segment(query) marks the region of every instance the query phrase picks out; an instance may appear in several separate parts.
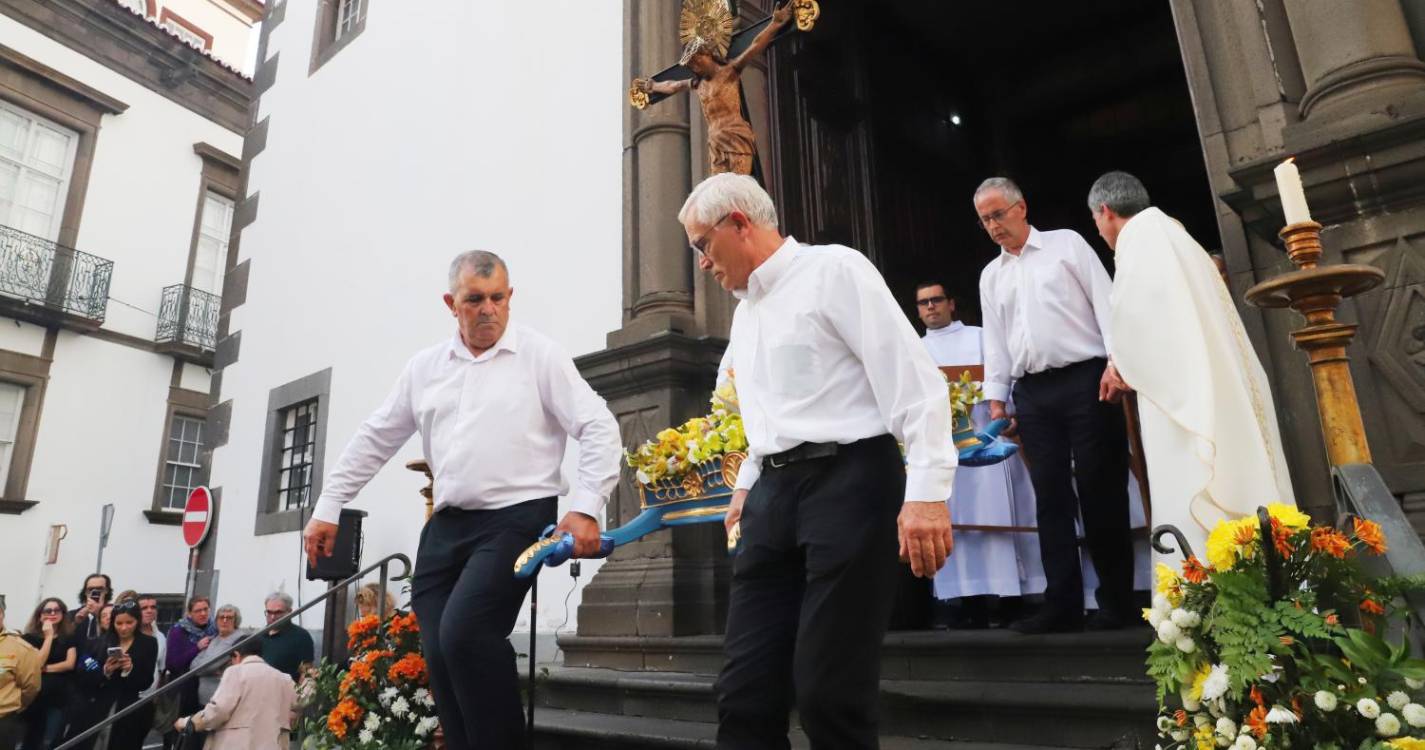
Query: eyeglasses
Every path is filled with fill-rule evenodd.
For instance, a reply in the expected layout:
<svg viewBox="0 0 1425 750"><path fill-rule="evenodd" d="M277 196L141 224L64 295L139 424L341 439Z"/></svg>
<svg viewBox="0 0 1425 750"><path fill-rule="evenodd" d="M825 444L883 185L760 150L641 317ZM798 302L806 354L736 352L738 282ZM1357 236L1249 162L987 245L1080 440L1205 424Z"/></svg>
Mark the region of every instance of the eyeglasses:
<svg viewBox="0 0 1425 750"><path fill-rule="evenodd" d="M714 230L724 221L732 215L729 213L724 215L707 230L694 242L690 243L690 247L699 259L706 257L706 248L710 237Z"/></svg>
<svg viewBox="0 0 1425 750"><path fill-rule="evenodd" d="M41 610L42 614L47 615L60 615L64 614L64 610L60 608L49 607Z"/></svg>
<svg viewBox="0 0 1425 750"><path fill-rule="evenodd" d="M235 616L231 614L219 614L216 619L221 620L234 620Z"/></svg>
<svg viewBox="0 0 1425 750"><path fill-rule="evenodd" d="M289 612L286 610L265 610L265 616L272 618L276 618L281 617L287 614Z"/></svg>
<svg viewBox="0 0 1425 750"><path fill-rule="evenodd" d="M930 297L916 300L917 307L931 307L946 302L948 298L942 294Z"/></svg>
<svg viewBox="0 0 1425 750"><path fill-rule="evenodd" d="M978 217L978 223L983 227L987 227L993 224L1002 224L1011 209L1020 203L1020 201L1016 201L1004 208Z"/></svg>

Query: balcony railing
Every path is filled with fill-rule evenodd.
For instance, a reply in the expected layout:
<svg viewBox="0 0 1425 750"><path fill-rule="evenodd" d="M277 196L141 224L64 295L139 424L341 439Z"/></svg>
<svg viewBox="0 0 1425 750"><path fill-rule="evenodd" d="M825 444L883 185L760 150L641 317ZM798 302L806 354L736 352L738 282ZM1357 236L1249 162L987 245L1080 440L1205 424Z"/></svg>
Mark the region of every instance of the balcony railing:
<svg viewBox="0 0 1425 750"><path fill-rule="evenodd" d="M113 262L7 226L0 225L0 295L100 323L105 320Z"/></svg>
<svg viewBox="0 0 1425 750"><path fill-rule="evenodd" d="M156 343L196 349L203 352L212 352L215 348L221 297L180 283L163 288L156 337Z"/></svg>

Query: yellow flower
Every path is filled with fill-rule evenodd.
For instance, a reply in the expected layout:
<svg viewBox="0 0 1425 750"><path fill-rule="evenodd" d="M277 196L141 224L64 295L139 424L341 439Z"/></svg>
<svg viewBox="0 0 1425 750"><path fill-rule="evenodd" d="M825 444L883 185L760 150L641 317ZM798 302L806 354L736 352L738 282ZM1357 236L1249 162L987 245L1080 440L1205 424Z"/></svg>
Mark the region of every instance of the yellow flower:
<svg viewBox="0 0 1425 750"><path fill-rule="evenodd" d="M1211 664L1207 663L1202 663L1194 674L1191 681L1189 694L1193 700L1201 700L1203 690L1203 686L1206 680L1211 673Z"/></svg>
<svg viewBox="0 0 1425 750"><path fill-rule="evenodd" d="M1207 556L1209 564L1216 570L1223 571L1231 569L1239 559L1251 558L1255 550L1254 541L1243 544L1243 540L1254 540L1258 532L1258 521L1255 517L1249 516L1240 519L1229 521L1220 521L1210 534L1207 541Z"/></svg>
<svg viewBox="0 0 1425 750"><path fill-rule="evenodd" d="M1197 750L1215 750L1214 726L1210 723L1197 727L1194 731L1194 739Z"/></svg>
<svg viewBox="0 0 1425 750"><path fill-rule="evenodd" d="M1295 530L1306 529L1310 524L1310 518L1295 506L1282 503L1272 503L1267 506L1269 516L1278 520L1282 525Z"/></svg>
<svg viewBox="0 0 1425 750"><path fill-rule="evenodd" d="M1401 737L1386 741L1386 745L1397 750L1425 750L1425 740L1409 737Z"/></svg>
<svg viewBox="0 0 1425 750"><path fill-rule="evenodd" d="M1181 580L1177 572L1164 563L1158 563L1156 567L1156 590L1166 598L1174 606L1180 605L1182 600Z"/></svg>

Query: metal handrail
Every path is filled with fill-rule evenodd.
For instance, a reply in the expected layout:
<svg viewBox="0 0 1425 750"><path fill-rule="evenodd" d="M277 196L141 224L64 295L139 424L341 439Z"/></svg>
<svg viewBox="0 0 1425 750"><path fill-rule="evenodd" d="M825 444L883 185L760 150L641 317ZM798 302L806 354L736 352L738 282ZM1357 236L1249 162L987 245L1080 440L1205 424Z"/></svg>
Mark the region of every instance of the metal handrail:
<svg viewBox="0 0 1425 750"><path fill-rule="evenodd" d="M222 651L211 662L218 663L245 644L261 636L269 630L286 624L308 609L341 591L376 569L380 568L381 584L383 592L389 579L387 567L391 562L400 562L403 567L402 573L394 578L398 580L410 577L412 566L408 556L396 552L328 588L323 594L289 613L285 616L251 633ZM60 745L56 750L67 750L75 747L121 719L136 712L156 699L169 693L179 686L201 676L203 669L191 669L185 673L125 708L109 716L82 733ZM384 622L386 612L385 596L378 598L378 618Z"/></svg>

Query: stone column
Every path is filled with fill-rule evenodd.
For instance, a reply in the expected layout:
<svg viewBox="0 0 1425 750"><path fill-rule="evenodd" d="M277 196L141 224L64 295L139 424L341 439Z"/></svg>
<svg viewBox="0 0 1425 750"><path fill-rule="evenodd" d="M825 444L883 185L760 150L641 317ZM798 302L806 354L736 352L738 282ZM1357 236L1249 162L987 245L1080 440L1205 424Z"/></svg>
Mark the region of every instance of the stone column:
<svg viewBox="0 0 1425 750"><path fill-rule="evenodd" d="M1353 0L1347 3L1328 0L1283 0L1307 87L1299 105L1303 119L1331 119L1366 109L1376 100L1392 101L1400 99L1407 89L1419 89L1425 85L1425 65L1417 55L1399 0Z"/></svg>

